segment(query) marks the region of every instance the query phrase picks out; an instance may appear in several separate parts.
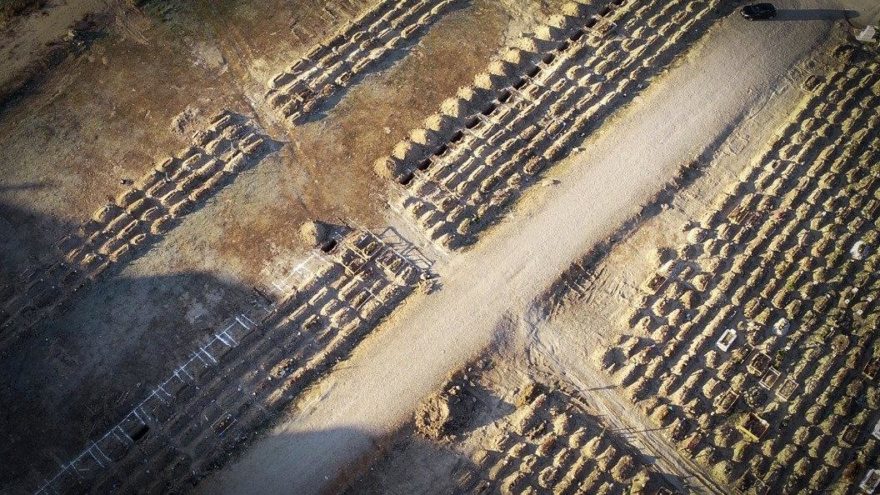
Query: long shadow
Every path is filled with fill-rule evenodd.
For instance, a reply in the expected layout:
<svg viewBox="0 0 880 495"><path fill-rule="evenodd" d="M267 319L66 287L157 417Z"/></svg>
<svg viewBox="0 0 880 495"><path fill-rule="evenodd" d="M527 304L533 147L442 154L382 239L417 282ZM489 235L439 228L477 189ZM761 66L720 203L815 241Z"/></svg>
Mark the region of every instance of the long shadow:
<svg viewBox="0 0 880 495"><path fill-rule="evenodd" d="M451 15L470 6L473 0L461 0L448 7L444 13L418 29L417 35L410 39L400 46L392 50L385 56L368 66L366 70L355 75L345 86L340 88L327 98L323 100L315 110L299 118L296 123L301 125L315 122L325 119L331 110L335 108L345 96L368 77L377 74L387 71L408 55L412 50L429 32L438 22Z"/></svg>
<svg viewBox="0 0 880 495"><path fill-rule="evenodd" d="M463 493L457 478L461 473L474 471L475 466L468 458L441 444L424 439L406 425L385 435L379 435L356 428L338 428L271 435L264 438L261 450L252 452L242 458L242 464L205 481L199 487L201 493L225 494L256 493L267 495L337 493L349 495L387 493ZM347 452L343 458L327 458L324 452Z"/></svg>
<svg viewBox="0 0 880 495"><path fill-rule="evenodd" d="M646 82L660 76L702 39L703 36L715 22L726 17L735 11L736 7L728 3L724 3L712 11L711 15L702 20L698 27L693 27L682 37L677 46L668 50L662 50L652 63L650 68L642 77ZM528 189L538 183L546 177L550 166L545 166L537 175L525 177L522 186L505 200L489 210L485 217L475 224L468 235L456 240L454 249L469 249L488 231L506 219L504 213L522 197ZM578 142L600 129L605 122L612 118L650 88L653 84L646 84L623 93L614 95L607 105L579 130L577 138L570 136L563 150L549 165L560 162L569 156Z"/></svg>
<svg viewBox="0 0 880 495"><path fill-rule="evenodd" d="M76 228L74 222L47 216L0 200L0 302L6 301L11 291L15 290L18 275L29 270L39 269L59 255L54 244L63 234ZM37 184L9 185L0 186L0 193L17 190L32 190L50 187L46 182Z"/></svg>
<svg viewBox="0 0 880 495"><path fill-rule="evenodd" d="M342 473L337 482L328 487L332 491L349 495L384 493L428 494L433 493L468 493L463 483L467 478L466 473L477 472L477 467L469 458L442 444L426 439L413 430L411 426L404 426L388 437L389 441L378 444L378 448L370 456L364 456L355 472L347 475Z"/></svg>
<svg viewBox="0 0 880 495"><path fill-rule="evenodd" d="M254 298L249 288L224 281L208 273L187 272L171 275L139 277L117 276L106 279L53 316L39 323L36 330L21 338L0 362L0 433L4 441L0 447L0 493L29 493L46 477L57 471L59 462L66 462L99 432L108 430L182 361L186 359L210 333Z"/></svg>
<svg viewBox="0 0 880 495"><path fill-rule="evenodd" d="M335 325L319 315L321 304L307 303L343 270L339 264L271 313L248 288L216 281L212 275L188 273L164 277L108 277L73 299L24 338L0 367L0 401L15 405L3 411L9 431L1 430L11 442L1 455L18 460L0 467L0 493L25 493L45 487L40 493L125 492L160 483L174 493L221 468L254 438L271 429L294 399L348 354L395 307L397 299L387 300L354 328ZM345 340L332 346L331 337L342 335ZM301 310L295 320L288 319L294 309ZM306 323L315 319L328 321L317 325ZM328 358L321 355L326 349L334 352ZM251 323L250 327L237 319L241 316ZM409 293L398 291L395 299Z"/></svg>
<svg viewBox="0 0 880 495"><path fill-rule="evenodd" d="M772 20L779 21L804 21L827 20L839 20L857 17L861 14L856 10L838 9L779 9L777 12L777 17Z"/></svg>
<svg viewBox="0 0 880 495"><path fill-rule="evenodd" d="M19 184L4 185L0 184L0 194L11 191L32 191L46 189L55 186L55 183L51 181L42 181L38 182L30 182Z"/></svg>

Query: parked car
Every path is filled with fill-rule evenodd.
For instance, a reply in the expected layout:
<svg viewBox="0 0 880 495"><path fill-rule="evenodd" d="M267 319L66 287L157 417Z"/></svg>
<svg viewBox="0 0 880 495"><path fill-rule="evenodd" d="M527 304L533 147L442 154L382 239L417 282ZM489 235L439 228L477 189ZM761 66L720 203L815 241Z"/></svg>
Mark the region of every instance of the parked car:
<svg viewBox="0 0 880 495"><path fill-rule="evenodd" d="M777 14L776 8L770 3L759 3L745 6L741 9L741 13L744 18L748 20L763 20L775 18Z"/></svg>

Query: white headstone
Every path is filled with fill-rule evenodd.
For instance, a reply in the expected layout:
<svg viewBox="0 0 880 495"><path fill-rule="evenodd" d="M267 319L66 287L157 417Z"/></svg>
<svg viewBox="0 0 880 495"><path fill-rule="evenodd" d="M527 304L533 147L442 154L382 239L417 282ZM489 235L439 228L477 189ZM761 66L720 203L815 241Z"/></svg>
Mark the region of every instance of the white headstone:
<svg viewBox="0 0 880 495"><path fill-rule="evenodd" d="M737 334L736 330L732 329L727 329L718 340L715 345L722 351L727 352L736 340Z"/></svg>
<svg viewBox="0 0 880 495"><path fill-rule="evenodd" d="M874 37L876 33L876 27L869 25L861 32L857 36L857 40L864 42L870 42L874 41Z"/></svg>
<svg viewBox="0 0 880 495"><path fill-rule="evenodd" d="M786 334L790 327L790 323L787 319L783 317L778 320L773 326L774 331L777 335L782 336Z"/></svg>
<svg viewBox="0 0 880 495"><path fill-rule="evenodd" d="M861 260L865 258L867 247L863 241L859 240L850 248L850 253L853 258L857 260Z"/></svg>

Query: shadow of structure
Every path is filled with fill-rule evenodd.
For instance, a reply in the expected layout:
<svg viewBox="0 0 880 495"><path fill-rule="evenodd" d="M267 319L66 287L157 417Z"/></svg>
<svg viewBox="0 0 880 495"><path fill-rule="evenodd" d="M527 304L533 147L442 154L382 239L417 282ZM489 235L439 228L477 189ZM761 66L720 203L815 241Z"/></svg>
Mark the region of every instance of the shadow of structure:
<svg viewBox="0 0 880 495"><path fill-rule="evenodd" d="M414 434L408 425L385 435L380 435L356 428L346 427L276 434L262 439L266 447L254 452L241 462L247 466L246 476L225 476L221 474L198 488L197 493L225 494L258 493L262 495L304 494L344 494L349 495L391 493L421 494L434 493L466 493L456 479L457 473L470 472L476 467L466 456L441 443L435 442ZM328 457L321 460L312 454L344 451L343 457Z"/></svg>
<svg viewBox="0 0 880 495"><path fill-rule="evenodd" d="M406 425L388 437L385 443L379 443L370 456L365 456L358 465L349 468L330 486L328 491L352 495L387 493L428 494L449 494L468 493L463 483L466 473L476 472L478 468L469 457L453 449L450 445L426 439L413 430L411 425Z"/></svg>
<svg viewBox="0 0 880 495"><path fill-rule="evenodd" d="M10 238L18 237L18 230L39 229L39 253L47 255L45 260L34 260L16 279L0 284L0 348L10 345L74 294L93 285L96 279L118 272L161 240L164 234L182 221L184 217L204 207L212 196L230 184L241 173L255 166L267 156L277 151L282 144L264 135L251 118L225 110L217 116L206 131L194 133L192 146L182 153L168 158L139 179L114 200L109 201L76 229L63 237L56 231L49 231L33 218L23 218L9 226ZM47 248L46 240L53 237L59 239L55 245ZM17 253L35 251L18 246Z"/></svg>
<svg viewBox="0 0 880 495"><path fill-rule="evenodd" d="M228 283L207 273L181 273L172 275L133 277L122 274L111 277L69 301L52 316L39 323L35 331L21 338L0 362L0 432L4 441L0 447L0 493L32 493L39 482L102 431L109 429L173 370L174 366L188 359L213 328L222 327L228 316L248 304L253 297L248 288Z"/></svg>
<svg viewBox="0 0 880 495"><path fill-rule="evenodd" d="M859 12L854 10L840 9L777 9L777 17L773 20L780 21L804 21L827 20L840 20L852 18L859 16Z"/></svg>
<svg viewBox="0 0 880 495"><path fill-rule="evenodd" d="M54 247L55 241L62 235L76 227L73 221L51 218L0 200L0 301L5 300L2 294L9 290L19 274L47 263L49 258L56 257ZM19 190L32 190L51 187L47 184L27 184L25 185L0 185L0 193Z"/></svg>
<svg viewBox="0 0 880 495"><path fill-rule="evenodd" d="M142 264L106 271L100 280L69 298L8 348L0 364L0 401L7 405L0 414L0 432L7 441L0 448L1 457L9 460L0 467L0 493L84 493L181 492L217 470L257 434L268 429L298 396L342 360L406 297L418 287L422 270L370 231L353 230L340 233L333 243L309 254L308 277L267 300L255 290L199 271L159 276L142 276L137 270Z"/></svg>

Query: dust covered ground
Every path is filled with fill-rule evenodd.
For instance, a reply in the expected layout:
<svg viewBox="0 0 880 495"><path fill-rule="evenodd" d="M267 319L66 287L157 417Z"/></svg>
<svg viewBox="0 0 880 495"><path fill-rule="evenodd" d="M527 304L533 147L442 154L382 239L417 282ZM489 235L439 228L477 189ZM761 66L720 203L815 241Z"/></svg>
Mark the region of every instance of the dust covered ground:
<svg viewBox="0 0 880 495"><path fill-rule="evenodd" d="M372 170L372 161L433 110L447 94L468 83L507 38L526 28L546 5L534 5L511 16L504 5L492 1L457 2L363 75L363 79L322 106L312 122L294 129L282 127L262 101L268 79L372 6L367 2L154 2L135 7L121 2L50 2L4 26L5 84L0 125L2 147L0 275L6 317L19 309L21 292L60 264L73 267L62 241L81 226L168 157L186 155L194 132L209 127L221 111L243 116L270 142L269 149L211 194L193 201L188 216L171 230L153 236L133 255L100 272L72 281L73 290L23 322L5 321L10 339L3 350L4 454L3 491L24 492L38 488L62 458L70 457L98 433L113 425L193 352L208 335L238 313L260 309L269 303L252 288L266 285L314 246L304 244L297 231L308 218L341 219L371 228L381 227L383 188ZM41 50L29 47L34 36L52 43Z"/></svg>
<svg viewBox="0 0 880 495"><path fill-rule="evenodd" d="M0 401L0 492L9 493L345 492L350 493L779 493L871 491L878 449L876 297L878 56L876 46L853 37L880 14L870 2L782 1L777 22L749 24L738 16L739 2L430 0L107 1L49 1L25 7L0 24ZM773 38L782 49L749 59L741 49L758 51ZM723 97L697 82L718 73ZM679 124L689 113L705 125ZM741 58L741 75L724 63Z"/></svg>
<svg viewBox="0 0 880 495"><path fill-rule="evenodd" d="M438 392L425 399L409 422L393 437L381 446L381 454L364 468L360 477L343 484L345 493L471 493L544 491L555 493L659 493L673 488L621 435L603 424L600 417L573 385L561 382L538 363L527 363L524 355L504 346L497 355L483 356L451 375Z"/></svg>

